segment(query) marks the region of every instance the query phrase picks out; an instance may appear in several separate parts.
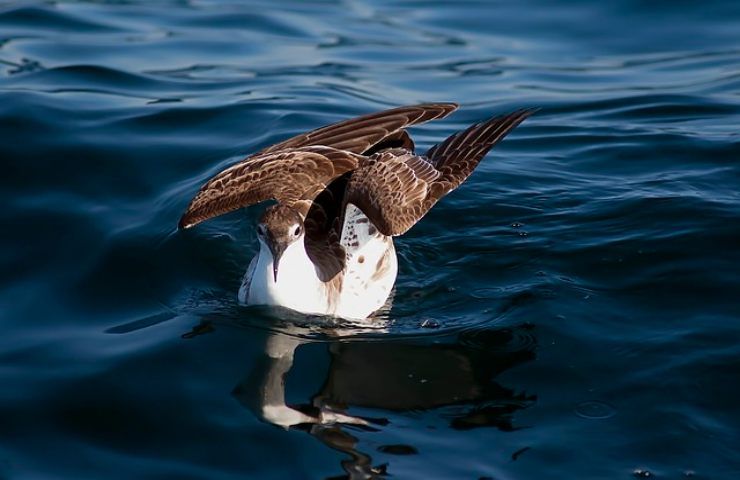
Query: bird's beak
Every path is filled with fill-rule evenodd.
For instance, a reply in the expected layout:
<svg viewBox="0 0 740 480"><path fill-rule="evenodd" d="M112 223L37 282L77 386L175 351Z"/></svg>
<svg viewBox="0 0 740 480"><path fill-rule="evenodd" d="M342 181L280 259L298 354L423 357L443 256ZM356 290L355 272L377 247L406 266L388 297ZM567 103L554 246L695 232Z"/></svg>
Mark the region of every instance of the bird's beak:
<svg viewBox="0 0 740 480"><path fill-rule="evenodd" d="M280 259L285 250L287 246L281 242L270 242L269 246L272 254L273 260L273 268L274 280L277 284L278 269Z"/></svg>

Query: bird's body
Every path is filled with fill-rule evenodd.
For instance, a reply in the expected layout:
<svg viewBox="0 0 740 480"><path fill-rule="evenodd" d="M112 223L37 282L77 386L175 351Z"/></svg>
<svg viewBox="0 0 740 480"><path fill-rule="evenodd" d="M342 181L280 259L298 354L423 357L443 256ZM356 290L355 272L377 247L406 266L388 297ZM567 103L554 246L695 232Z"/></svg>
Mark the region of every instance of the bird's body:
<svg viewBox="0 0 740 480"><path fill-rule="evenodd" d="M448 115L458 107L454 104L425 104L384 111L328 126L290 139L268 148L222 171L203 186L180 221L180 228L187 228L209 218L271 198L279 201L263 213L257 229L260 248L247 269L237 297L243 304L276 305L302 312L363 320L383 306L391 294L399 268L392 237L405 233L442 197L457 187L467 178L491 147L533 112L524 110L476 124L452 136L422 155L416 154L406 127Z"/></svg>
<svg viewBox="0 0 740 480"><path fill-rule="evenodd" d="M268 247L261 241L259 251L250 263L244 276L238 295L239 302L248 305L277 305L305 313L328 315L351 319L364 319L384 305L394 285L397 273L397 259L392 238L379 235L366 242L358 252L349 258L345 269L329 282L322 281L315 265L308 256L303 240L297 241L289 246L280 258L277 279L273 276L273 256Z"/></svg>

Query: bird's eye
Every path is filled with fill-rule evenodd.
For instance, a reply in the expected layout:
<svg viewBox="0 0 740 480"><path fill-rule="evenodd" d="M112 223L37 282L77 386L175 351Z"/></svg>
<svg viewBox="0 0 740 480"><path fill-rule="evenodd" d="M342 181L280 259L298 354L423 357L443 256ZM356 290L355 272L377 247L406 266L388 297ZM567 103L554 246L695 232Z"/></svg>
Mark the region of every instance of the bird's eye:
<svg viewBox="0 0 740 480"><path fill-rule="evenodd" d="M302 230L300 225L296 226L293 232L293 236L298 236L300 235Z"/></svg>

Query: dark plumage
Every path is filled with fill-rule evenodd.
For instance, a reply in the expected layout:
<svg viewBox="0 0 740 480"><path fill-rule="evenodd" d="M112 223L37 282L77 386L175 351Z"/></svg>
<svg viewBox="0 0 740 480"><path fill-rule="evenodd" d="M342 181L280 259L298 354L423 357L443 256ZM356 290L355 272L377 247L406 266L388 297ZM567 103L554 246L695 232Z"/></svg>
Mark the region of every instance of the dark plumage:
<svg viewBox="0 0 740 480"><path fill-rule="evenodd" d="M345 121L302 134L267 148L222 171L203 185L180 220L179 228L188 228L208 219L242 207L257 203L271 198L289 205L304 202L304 209L332 180L349 171L356 169L365 159L362 155L385 141L408 145L403 128L446 116L457 108L457 104L443 103L403 107L372 114Z"/></svg>

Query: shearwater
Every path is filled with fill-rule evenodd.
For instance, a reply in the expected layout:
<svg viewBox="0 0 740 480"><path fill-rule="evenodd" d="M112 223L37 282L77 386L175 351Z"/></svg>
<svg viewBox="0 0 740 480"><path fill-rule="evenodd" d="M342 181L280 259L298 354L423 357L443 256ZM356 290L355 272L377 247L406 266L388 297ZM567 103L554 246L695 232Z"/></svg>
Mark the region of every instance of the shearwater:
<svg viewBox="0 0 740 480"><path fill-rule="evenodd" d="M180 219L179 227L185 229L216 216L270 199L278 201L263 212L257 226L259 251L247 268L238 295L240 303L255 305L275 305L310 314L328 315L350 319L364 319L385 305L393 289L398 269L393 237L404 234L430 210L435 203L466 180L489 150L535 110L525 109L487 119L453 135L422 154L417 154L407 127L445 117L458 108L456 103L429 103L392 109L351 119L299 135L262 150L220 172L202 186Z"/></svg>

